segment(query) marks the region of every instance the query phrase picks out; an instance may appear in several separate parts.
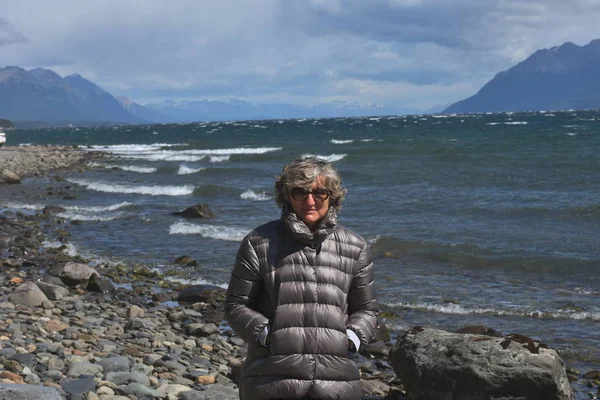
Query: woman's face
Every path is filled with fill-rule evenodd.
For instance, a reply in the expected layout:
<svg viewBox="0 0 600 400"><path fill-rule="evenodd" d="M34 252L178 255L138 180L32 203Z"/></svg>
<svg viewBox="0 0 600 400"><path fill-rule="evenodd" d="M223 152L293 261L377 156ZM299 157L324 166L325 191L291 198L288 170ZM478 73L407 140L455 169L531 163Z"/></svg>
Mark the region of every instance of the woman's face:
<svg viewBox="0 0 600 400"><path fill-rule="evenodd" d="M324 200L319 200L311 193L309 193L304 200L297 200L290 196L290 201L292 208L297 215L307 226L313 233L316 229L319 222L326 214L329 207L329 196ZM323 179L319 176L316 181L312 185L310 189L314 191L318 189L324 189Z"/></svg>

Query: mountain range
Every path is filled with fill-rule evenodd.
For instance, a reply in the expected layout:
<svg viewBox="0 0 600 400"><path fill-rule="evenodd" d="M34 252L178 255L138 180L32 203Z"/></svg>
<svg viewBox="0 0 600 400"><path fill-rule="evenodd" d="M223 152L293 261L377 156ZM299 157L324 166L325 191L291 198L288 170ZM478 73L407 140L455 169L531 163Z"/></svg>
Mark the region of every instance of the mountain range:
<svg viewBox="0 0 600 400"><path fill-rule="evenodd" d="M600 108L600 39L597 39L582 47L568 41L559 47L538 50L525 60L505 71L499 73L479 90L475 95L451 105L443 111L447 113L521 111L587 109Z"/></svg>
<svg viewBox="0 0 600 400"><path fill-rule="evenodd" d="M87 125L115 123L156 123L284 118L332 117L345 117L401 114L414 113L418 110L384 107L367 103L361 104L357 103L335 102L310 107L288 104L254 104L243 100L233 99L227 102L221 101L170 101L141 105L125 97L114 96L92 82L77 74L71 75L63 78L52 70L40 68L29 70L14 66L0 68L0 117L15 121L17 125L31 127L35 126L72 124Z"/></svg>
<svg viewBox="0 0 600 400"><path fill-rule="evenodd" d="M227 120L346 117L384 115L415 114L423 111L413 109L376 105L368 103L334 102L312 106L273 103L269 104L254 104L237 98L226 101L165 101L141 105L125 97L114 96L94 83L77 74L62 77L52 70L41 68L29 70L14 66L0 68L0 118L16 121L18 126L62 125L66 124L159 123ZM499 73L474 95L451 105L442 112L448 113L519 111L581 109L600 108L600 38L582 47L569 42L557 47L539 50L522 62L505 71ZM443 111L439 107L425 111L431 113Z"/></svg>

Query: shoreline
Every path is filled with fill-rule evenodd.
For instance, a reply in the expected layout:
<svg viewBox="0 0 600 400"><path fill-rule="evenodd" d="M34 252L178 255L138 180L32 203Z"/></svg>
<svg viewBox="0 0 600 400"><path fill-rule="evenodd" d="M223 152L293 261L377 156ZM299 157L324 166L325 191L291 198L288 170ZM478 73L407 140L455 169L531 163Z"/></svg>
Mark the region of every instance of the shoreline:
<svg viewBox="0 0 600 400"><path fill-rule="evenodd" d="M16 390L25 390L36 398L82 398L104 400L124 400L133 397L193 400L200 399L238 400L237 380L246 351L245 342L220 327L223 319L221 305L224 289L208 285L190 286L178 283L144 265L108 264L94 265L93 260L67 254L70 241L69 222L55 216L59 210L47 207L31 215L12 211L0 212L0 387L0 397L7 398ZM15 168L24 176L40 178L21 195L26 198L44 192L47 199L74 194L75 189L63 186L60 190L50 191L40 177L53 176L61 187L59 172L67 168L84 168L87 161L105 156L62 146L35 146L19 148L0 149L0 163L12 151L11 160L29 160L26 168ZM362 371L363 400L404 399L400 384L391 368L381 368L388 363L384 354L356 355ZM92 264L95 272L88 273L88 280L69 287L60 276L73 262L84 272ZM26 287L32 288L27 295L42 299L34 305L14 295ZM21 185L9 185L17 191Z"/></svg>
<svg viewBox="0 0 600 400"><path fill-rule="evenodd" d="M7 184L17 184L24 178L36 176L44 176L54 174L68 169L77 168L84 168L87 162L106 157L100 152L96 152L84 151L78 147L51 145L34 145L30 146L4 146L0 147L0 185Z"/></svg>

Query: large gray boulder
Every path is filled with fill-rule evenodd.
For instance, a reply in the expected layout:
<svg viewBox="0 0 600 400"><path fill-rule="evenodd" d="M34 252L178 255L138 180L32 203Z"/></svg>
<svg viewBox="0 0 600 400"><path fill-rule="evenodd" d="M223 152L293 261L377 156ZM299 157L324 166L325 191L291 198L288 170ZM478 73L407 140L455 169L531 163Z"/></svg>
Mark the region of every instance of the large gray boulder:
<svg viewBox="0 0 600 400"><path fill-rule="evenodd" d="M38 385L16 384L12 384L0 383L0 399L21 400L63 400L63 398L59 392L55 388Z"/></svg>
<svg viewBox="0 0 600 400"><path fill-rule="evenodd" d="M40 306L46 302L50 303L47 297L44 293L34 282L29 281L23 283L17 287L13 293L9 297L10 302L16 305L22 305L30 307L35 307Z"/></svg>
<svg viewBox="0 0 600 400"><path fill-rule="evenodd" d="M68 286L76 286L80 284L86 286L92 277L100 276L100 274L93 268L85 264L78 263L72 262L68 262L63 267L59 274L60 279Z"/></svg>
<svg viewBox="0 0 600 400"><path fill-rule="evenodd" d="M403 381L409 400L433 400L450 399L454 400L513 399L573 400L573 396L563 362L555 351L540 343L521 335L510 335L500 338L484 335L453 333L440 330L414 327L399 339L390 352L390 360L396 375Z"/></svg>

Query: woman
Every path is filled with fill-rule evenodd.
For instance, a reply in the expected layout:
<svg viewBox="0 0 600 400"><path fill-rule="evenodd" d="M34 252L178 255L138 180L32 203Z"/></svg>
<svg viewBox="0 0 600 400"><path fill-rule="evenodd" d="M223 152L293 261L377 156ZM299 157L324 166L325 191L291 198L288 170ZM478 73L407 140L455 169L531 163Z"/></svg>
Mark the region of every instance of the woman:
<svg viewBox="0 0 600 400"><path fill-rule="evenodd" d="M244 238L238 251L226 296L225 318L236 334L248 343L248 354L242 370L240 385L240 398L244 400L279 399L329 399L358 400L361 396L359 371L355 363L348 358L348 351L354 351L371 341L376 326L377 310L373 278L373 266L368 245L361 237L337 223L337 213L340 209L346 192L341 185L341 177L331 164L314 158L306 158L289 163L275 182L277 204L282 208L281 218L258 227Z"/></svg>

